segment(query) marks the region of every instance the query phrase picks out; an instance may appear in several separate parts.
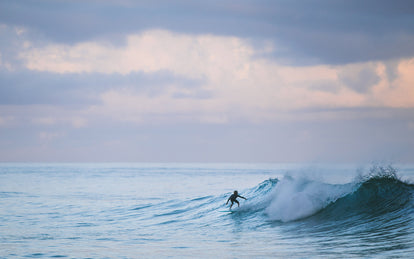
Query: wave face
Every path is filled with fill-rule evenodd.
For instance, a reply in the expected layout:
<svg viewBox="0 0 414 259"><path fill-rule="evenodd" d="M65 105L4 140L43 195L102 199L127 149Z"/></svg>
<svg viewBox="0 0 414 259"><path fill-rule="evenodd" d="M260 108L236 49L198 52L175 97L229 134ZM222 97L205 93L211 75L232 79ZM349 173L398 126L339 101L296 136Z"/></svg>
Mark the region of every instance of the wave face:
<svg viewBox="0 0 414 259"><path fill-rule="evenodd" d="M401 211L410 211L413 209L412 202L414 186L403 182L393 176L376 176L362 182L358 187L357 190L342 197L327 207L320 213L319 217L336 219L341 218L349 218L350 216L369 217L374 217L390 213L397 213Z"/></svg>

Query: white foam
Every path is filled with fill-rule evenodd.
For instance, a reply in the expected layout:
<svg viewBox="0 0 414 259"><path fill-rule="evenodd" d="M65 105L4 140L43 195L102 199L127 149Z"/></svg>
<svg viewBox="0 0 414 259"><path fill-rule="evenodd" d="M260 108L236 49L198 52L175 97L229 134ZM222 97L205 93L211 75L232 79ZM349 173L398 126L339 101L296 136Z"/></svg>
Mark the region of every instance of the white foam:
<svg viewBox="0 0 414 259"><path fill-rule="evenodd" d="M279 220L285 222L296 220L310 216L322 209L332 202L352 191L353 184L338 185L330 184L309 180L303 177L295 179L289 176L285 176L276 186L270 195L271 195L271 200L265 211L268 216L271 220Z"/></svg>

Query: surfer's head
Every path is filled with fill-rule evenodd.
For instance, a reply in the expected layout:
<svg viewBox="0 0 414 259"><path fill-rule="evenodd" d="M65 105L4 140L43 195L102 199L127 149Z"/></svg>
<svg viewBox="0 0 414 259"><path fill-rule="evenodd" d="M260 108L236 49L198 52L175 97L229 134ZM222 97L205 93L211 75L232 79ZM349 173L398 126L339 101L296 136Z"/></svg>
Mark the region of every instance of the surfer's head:
<svg viewBox="0 0 414 259"><path fill-rule="evenodd" d="M235 189L234 194L236 194L237 196L238 192L237 189L236 191Z"/></svg>

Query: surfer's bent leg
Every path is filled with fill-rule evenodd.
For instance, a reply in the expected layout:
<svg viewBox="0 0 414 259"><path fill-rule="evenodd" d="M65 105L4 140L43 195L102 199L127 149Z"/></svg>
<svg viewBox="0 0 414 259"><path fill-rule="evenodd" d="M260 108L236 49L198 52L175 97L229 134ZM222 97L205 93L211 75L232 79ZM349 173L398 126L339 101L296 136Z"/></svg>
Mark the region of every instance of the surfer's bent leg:
<svg viewBox="0 0 414 259"><path fill-rule="evenodd" d="M239 208L240 204L239 203L236 199L235 201L238 205Z"/></svg>

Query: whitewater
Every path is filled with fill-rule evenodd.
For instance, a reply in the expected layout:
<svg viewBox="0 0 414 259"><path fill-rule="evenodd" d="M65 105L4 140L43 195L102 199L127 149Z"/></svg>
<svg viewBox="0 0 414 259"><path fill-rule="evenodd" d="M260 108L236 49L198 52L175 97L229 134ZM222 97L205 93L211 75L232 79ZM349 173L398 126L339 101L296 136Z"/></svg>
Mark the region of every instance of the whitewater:
<svg viewBox="0 0 414 259"><path fill-rule="evenodd" d="M339 258L413 258L414 251L414 165L400 165L262 164L44 164L2 163L0 169L0 258L222 258ZM241 206L230 209L226 202L235 189L248 200L239 199Z"/></svg>

